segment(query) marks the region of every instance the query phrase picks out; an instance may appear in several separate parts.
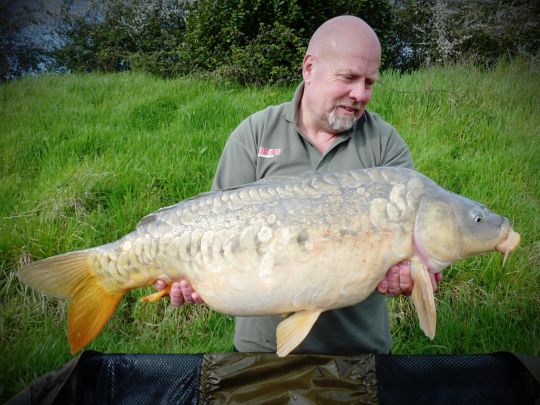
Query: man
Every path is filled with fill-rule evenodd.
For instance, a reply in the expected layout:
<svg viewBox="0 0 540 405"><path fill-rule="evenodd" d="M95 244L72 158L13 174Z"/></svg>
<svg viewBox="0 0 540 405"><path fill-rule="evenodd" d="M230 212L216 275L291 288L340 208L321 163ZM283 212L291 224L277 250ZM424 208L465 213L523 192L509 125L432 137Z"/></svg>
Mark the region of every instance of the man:
<svg viewBox="0 0 540 405"><path fill-rule="evenodd" d="M351 16L340 16L325 22L314 34L310 41L302 66L303 83L298 87L291 102L269 107L250 116L237 127L228 140L220 160L212 189L231 187L255 181L267 177L346 170L379 166L396 166L413 168L412 158L405 144L394 128L385 122L377 115L366 110L366 106L371 99L373 86L377 80L381 57L381 47L375 32L361 19ZM294 353L346 354L350 355L365 352L389 353L391 346L388 316L384 294L409 294L412 289L409 263L402 262L393 266L373 294L361 304L335 310L323 312L306 338L296 349ZM275 329L282 318L278 316L236 317L234 346L238 351L260 352L276 352ZM203 302L187 281L173 284L170 295L172 304L178 306L184 303ZM161 290L165 284L158 280L156 287ZM433 288L436 289L437 281L432 275Z"/></svg>

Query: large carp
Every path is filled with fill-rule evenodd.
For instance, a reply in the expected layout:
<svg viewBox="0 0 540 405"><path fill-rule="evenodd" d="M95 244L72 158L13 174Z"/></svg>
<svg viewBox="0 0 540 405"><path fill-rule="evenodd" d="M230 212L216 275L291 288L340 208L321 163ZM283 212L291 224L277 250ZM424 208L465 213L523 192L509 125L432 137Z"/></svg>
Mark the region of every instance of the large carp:
<svg viewBox="0 0 540 405"><path fill-rule="evenodd" d="M301 177L265 180L235 188L202 194L144 217L135 230L117 241L98 247L68 253L31 263L19 271L20 278L34 288L53 296L69 299L68 332L71 351L79 351L99 334L127 290L151 285L158 279L173 281L187 278L209 307L226 314L248 316L295 313L279 324L277 332L277 354L284 357L304 339L322 311L357 304L370 295L392 265L409 259L414 283L412 296L422 329L430 339L435 335L436 312L429 272L438 272L458 259L494 250L504 252L504 259L521 240L507 219L493 213L480 204L445 190L419 172L401 168L374 168L368 169ZM154 300L165 294L166 290L144 298Z"/></svg>

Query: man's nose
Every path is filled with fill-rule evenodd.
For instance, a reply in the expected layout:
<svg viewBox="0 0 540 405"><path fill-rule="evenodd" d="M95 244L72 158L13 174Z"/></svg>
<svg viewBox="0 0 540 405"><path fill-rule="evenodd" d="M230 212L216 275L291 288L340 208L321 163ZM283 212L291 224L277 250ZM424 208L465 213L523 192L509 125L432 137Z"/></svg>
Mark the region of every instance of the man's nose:
<svg viewBox="0 0 540 405"><path fill-rule="evenodd" d="M362 80L355 84L355 86L350 90L349 97L358 102L364 105L370 101L372 93L372 90L370 86L368 86L365 80Z"/></svg>

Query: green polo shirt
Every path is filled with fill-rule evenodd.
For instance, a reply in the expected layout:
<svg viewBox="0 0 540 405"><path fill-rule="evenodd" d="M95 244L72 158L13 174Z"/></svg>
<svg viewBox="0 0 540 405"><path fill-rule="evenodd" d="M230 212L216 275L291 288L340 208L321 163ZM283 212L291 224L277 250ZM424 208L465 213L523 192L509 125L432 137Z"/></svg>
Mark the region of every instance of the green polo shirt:
<svg viewBox="0 0 540 405"><path fill-rule="evenodd" d="M327 152L323 156L299 130L296 119L297 108L303 93L303 83L297 89L291 102L269 107L250 116L235 129L227 141L214 178L213 189L232 187L256 181L263 178L295 175L307 173L329 172L381 166L395 166L413 168L412 158L405 143L394 128L380 118L378 114L366 110L353 128L338 135ZM349 307L323 312L306 338L292 353L338 354L351 355L367 352L388 353L392 346L385 296L375 293L362 303ZM279 316L236 317L234 345L240 352L276 352L275 334L277 325L283 318Z"/></svg>

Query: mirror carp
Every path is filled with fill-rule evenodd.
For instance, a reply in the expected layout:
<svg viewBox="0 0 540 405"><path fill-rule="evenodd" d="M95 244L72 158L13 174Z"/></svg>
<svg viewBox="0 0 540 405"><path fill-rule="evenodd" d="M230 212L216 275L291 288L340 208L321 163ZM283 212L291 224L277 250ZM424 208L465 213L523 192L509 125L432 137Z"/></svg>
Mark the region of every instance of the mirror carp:
<svg viewBox="0 0 540 405"><path fill-rule="evenodd" d="M422 329L429 338L434 338L436 326L436 310L429 272L438 272L459 259L496 250L507 256L518 245L520 238L507 219L491 212L481 204L445 190L427 177L415 171L402 168L381 167L375 168L289 178L267 179L235 188L206 193L159 210L143 218L134 231L114 242L102 246L67 253L31 263L19 271L19 278L33 288L52 296L68 299L68 337L72 352L78 352L98 335L127 291L151 285L158 279L169 281L169 288L144 298L145 301L154 301L167 294L173 281L187 279L210 308L226 314L241 316L292 314L277 326L277 355L284 356L291 352L308 334L321 312L359 303L372 294L391 266L403 260L410 260L413 283L412 297Z"/></svg>

